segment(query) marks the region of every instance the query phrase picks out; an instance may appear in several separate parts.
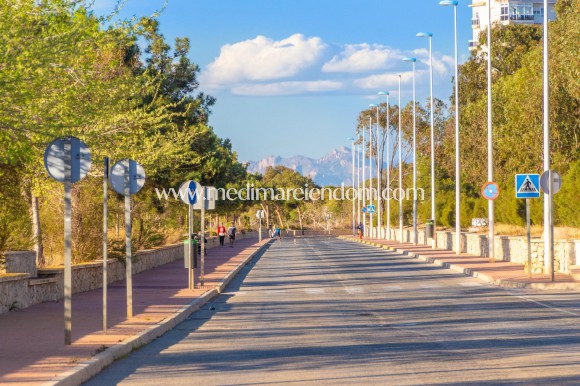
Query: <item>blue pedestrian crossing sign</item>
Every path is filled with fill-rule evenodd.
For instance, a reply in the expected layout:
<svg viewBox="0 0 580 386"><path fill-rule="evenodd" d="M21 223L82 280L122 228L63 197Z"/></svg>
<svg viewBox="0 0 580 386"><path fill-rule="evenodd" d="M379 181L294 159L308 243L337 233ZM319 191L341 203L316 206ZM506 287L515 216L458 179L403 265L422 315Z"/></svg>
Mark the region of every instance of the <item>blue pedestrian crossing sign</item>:
<svg viewBox="0 0 580 386"><path fill-rule="evenodd" d="M365 207L362 208L362 213L367 213L367 208Z"/></svg>
<svg viewBox="0 0 580 386"><path fill-rule="evenodd" d="M373 205L368 205L366 209L367 209L367 212L371 214L375 213L376 209L375 211L375 206Z"/></svg>
<svg viewBox="0 0 580 386"><path fill-rule="evenodd" d="M540 174L517 174L515 180L515 184L516 198L539 198L541 194L540 193Z"/></svg>

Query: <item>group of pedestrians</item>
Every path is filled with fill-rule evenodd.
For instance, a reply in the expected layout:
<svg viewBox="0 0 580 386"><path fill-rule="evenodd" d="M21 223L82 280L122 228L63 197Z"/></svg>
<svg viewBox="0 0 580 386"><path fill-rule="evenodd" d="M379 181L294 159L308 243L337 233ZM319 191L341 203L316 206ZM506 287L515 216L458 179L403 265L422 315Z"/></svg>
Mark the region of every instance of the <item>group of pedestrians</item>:
<svg viewBox="0 0 580 386"><path fill-rule="evenodd" d="M230 248L234 247L235 238L237 231L237 229L233 223L232 223L228 229L225 228L222 223L218 226L217 230L220 246L224 246L224 243L226 235L227 235L229 239L229 244Z"/></svg>
<svg viewBox="0 0 580 386"><path fill-rule="evenodd" d="M270 238L277 238L279 241L281 238L281 230L279 227L275 226L273 227L275 228L269 228L269 234Z"/></svg>

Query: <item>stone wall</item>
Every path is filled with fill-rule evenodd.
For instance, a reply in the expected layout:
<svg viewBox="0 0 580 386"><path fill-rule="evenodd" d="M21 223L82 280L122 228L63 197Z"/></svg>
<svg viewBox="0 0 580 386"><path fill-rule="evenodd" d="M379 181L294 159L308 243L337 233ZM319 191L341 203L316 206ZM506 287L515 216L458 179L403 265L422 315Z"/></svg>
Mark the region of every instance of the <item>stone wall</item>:
<svg viewBox="0 0 580 386"><path fill-rule="evenodd" d="M528 250L526 237L517 236L495 236L494 247L496 260L508 261L520 264L527 264L527 256ZM580 265L580 240L556 240L554 244L554 250L555 270L560 272L569 273L572 266ZM488 257L488 236L484 234L461 233L461 252L477 256ZM533 238L531 242L531 248L532 266L535 273L540 273L544 271L544 243L542 238ZM436 231L436 244L439 249L455 250L455 232ZM403 229L402 236L398 228L391 230L391 238L398 241L413 242L413 229ZM425 230L418 230L418 244L427 245Z"/></svg>
<svg viewBox="0 0 580 386"><path fill-rule="evenodd" d="M32 277L37 277L36 257L36 253L33 251L13 251L11 252L5 252L5 273L28 273Z"/></svg>
<svg viewBox="0 0 580 386"><path fill-rule="evenodd" d="M63 298L64 290L64 267L50 267L38 269L39 278L34 278L28 273L12 273L0 274L0 314L8 311L25 308L35 304L51 301L58 301ZM184 252L183 243L172 245L150 250L139 251L134 255L132 263L132 273L135 274L184 258ZM103 265L102 261L72 265L72 286L73 294L97 289L102 287L102 275ZM125 267L124 262L114 259L109 259L107 263L107 283L111 283L125 279ZM218 237L210 237L206 245L209 250L219 245ZM253 232L243 234L239 233L236 239L241 239L258 236ZM7 255L13 253L8 251Z"/></svg>

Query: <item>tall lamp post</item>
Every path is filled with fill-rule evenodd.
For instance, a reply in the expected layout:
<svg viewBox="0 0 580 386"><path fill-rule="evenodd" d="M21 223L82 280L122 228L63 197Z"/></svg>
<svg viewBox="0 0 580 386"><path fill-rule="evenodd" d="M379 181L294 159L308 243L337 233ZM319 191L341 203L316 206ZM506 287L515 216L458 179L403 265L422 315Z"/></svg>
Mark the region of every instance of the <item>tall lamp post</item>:
<svg viewBox="0 0 580 386"><path fill-rule="evenodd" d="M377 124L376 133L377 131L376 146L377 178L377 227L377 238L382 238L382 224L381 201L381 154L380 150L381 140L380 136L379 113L379 106L374 104L370 104L369 107L376 107L376 120Z"/></svg>
<svg viewBox="0 0 580 386"><path fill-rule="evenodd" d="M549 48L548 44L549 40L548 32L549 32L548 26L549 16L548 1L544 0L543 37L543 154L543 161L544 171L550 171L550 139L549 116L550 109L549 100ZM555 282L554 265L553 257L554 253L553 236L553 228L552 173L548 172L550 188L549 194L544 193L544 245L545 267L551 272L551 280Z"/></svg>
<svg viewBox="0 0 580 386"><path fill-rule="evenodd" d="M352 141L351 153L352 155L352 195L353 193L352 202L352 228L353 236L356 235L356 229L355 208L355 199L354 195L355 187L355 139L353 138L348 138L346 139Z"/></svg>
<svg viewBox="0 0 580 386"><path fill-rule="evenodd" d="M365 137L365 127L363 126L361 130L362 132L362 166L361 164L362 170L362 182L363 186L362 197L362 208L364 209L366 205L366 183L365 174L366 176L365 169L366 160ZM363 227L365 233L368 232L366 224L366 213L362 211Z"/></svg>
<svg viewBox="0 0 580 386"><path fill-rule="evenodd" d="M373 201L372 182L372 154L373 150L372 131L372 116L369 116L369 196L370 194L369 201L369 205L372 205ZM370 237L373 237L374 230L373 221L373 212L369 213L370 227L370 234L369 232Z"/></svg>
<svg viewBox="0 0 580 386"><path fill-rule="evenodd" d="M460 195L461 191L460 174L460 149L459 126L459 98L458 75L458 50L457 27L457 11L458 1L452 0L444 0L439 2L440 5L445 6L453 6L454 12L454 30L455 42L454 46L455 56L455 134L455 142L456 184L456 207L455 211L456 231L455 240L456 254L460 254L462 249L461 246L461 226Z"/></svg>
<svg viewBox="0 0 580 386"><path fill-rule="evenodd" d="M398 141L398 150L399 172L399 202L399 220L400 242L403 242L403 220L404 216L403 211L403 207L402 192L403 190L402 179L402 121L401 91L401 79L402 77L400 73L398 76Z"/></svg>
<svg viewBox="0 0 580 386"><path fill-rule="evenodd" d="M355 144L356 148L357 168L357 225L361 223L361 202L362 198L360 186L360 144ZM360 136L358 138L360 141Z"/></svg>
<svg viewBox="0 0 580 386"><path fill-rule="evenodd" d="M434 133L434 111L433 88L433 76L432 53L432 40L433 34L429 32L419 32L416 37L429 38L429 56L430 78L430 130L431 162L431 220L433 224L433 238L432 245L436 249L435 223L436 224L435 188L435 156Z"/></svg>
<svg viewBox="0 0 580 386"><path fill-rule="evenodd" d="M487 38L488 53L487 62L487 125L488 169L488 181L490 182L494 181L493 159L493 155L492 106L492 63L491 59L492 51L492 41L491 34L492 30L491 13L491 0L487 0L488 19ZM495 262L494 229L494 200L488 200L488 250L489 260L491 263Z"/></svg>
<svg viewBox="0 0 580 386"><path fill-rule="evenodd" d="M416 159L416 93L415 76L416 58L404 58L403 61L412 63L413 69L413 137L413 146L412 144L413 152L413 241L416 246L418 243L417 216L417 199L416 184L417 180Z"/></svg>
<svg viewBox="0 0 580 386"><path fill-rule="evenodd" d="M390 120L389 97L389 92L382 92L378 92L378 95L386 96L387 100L386 113L386 125L385 134L386 138L387 160L386 178L387 182L387 190L390 196L390 158L389 154L390 150ZM391 238L390 213L390 201L391 197L389 196L387 200L387 229L386 240ZM381 152L381 167L383 163L383 152Z"/></svg>

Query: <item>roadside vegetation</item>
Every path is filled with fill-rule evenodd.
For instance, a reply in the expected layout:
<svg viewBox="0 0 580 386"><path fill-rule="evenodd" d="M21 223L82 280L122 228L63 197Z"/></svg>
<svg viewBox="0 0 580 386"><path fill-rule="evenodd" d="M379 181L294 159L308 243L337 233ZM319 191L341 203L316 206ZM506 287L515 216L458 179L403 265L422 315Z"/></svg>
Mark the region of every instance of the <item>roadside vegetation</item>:
<svg viewBox="0 0 580 386"><path fill-rule="evenodd" d="M189 40L185 36L170 42L164 38L155 15L135 20L120 20L115 15L96 17L89 2L78 0L2 0L0 6L0 175L0 251L36 249L39 265L54 265L62 262L63 240L63 186L50 179L43 166L43 151L51 140L70 134L83 139L92 151L93 166L87 179L73 185L73 262L96 260L102 255L102 198L103 158L133 158L144 166L147 174L146 186L133 200L133 244L137 250L179 241L186 231L187 206L178 201L158 199L154 188L176 188L188 178L209 186L241 189L248 181L258 187L298 188L314 182L285 167L269 168L263 176L249 174L227 138L219 138L207 121L216 98L199 92L197 78L200 68L189 59ZM497 202L497 220L506 224L523 225L524 203L513 199L513 175L517 172L541 172L541 34L537 27L495 27L494 59L494 116L496 173L503 192ZM580 56L577 49L580 38L580 0L561 0L557 3L558 19L551 26L552 144L554 168L564 177L563 189L555 198L557 225L580 228L578 203L580 187ZM486 216L487 205L478 192L485 179L485 60L478 51L461 67L460 88L462 108L463 220ZM306 202L289 200L261 202L219 202L217 210L208 214L210 231L219 223L236 222L241 229L256 228L255 209L266 210L265 227L277 226L284 229L326 229L327 225L346 228L351 227L351 203L347 201ZM438 224L448 227L454 223L453 138L453 106L436 100ZM429 186L429 119L427 104L418 106L419 186ZM123 198L110 190L109 213L111 255L123 255ZM411 135L411 105L402 108L406 152ZM532 207L532 221L541 224L541 200L535 200ZM430 203L427 199L419 207L421 223L428 219ZM391 106L391 129L397 128L398 106ZM409 165L404 165L404 185L408 186L411 178ZM411 204L409 200L404 206L406 222L410 220ZM360 123L367 122L369 111L360 112ZM398 205L393 205L392 224L396 224ZM396 173L392 171L392 187L397 187ZM381 121L385 121L385 106L381 104Z"/></svg>

